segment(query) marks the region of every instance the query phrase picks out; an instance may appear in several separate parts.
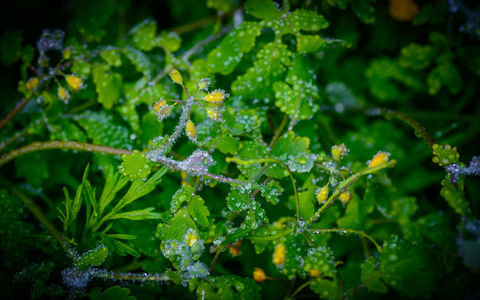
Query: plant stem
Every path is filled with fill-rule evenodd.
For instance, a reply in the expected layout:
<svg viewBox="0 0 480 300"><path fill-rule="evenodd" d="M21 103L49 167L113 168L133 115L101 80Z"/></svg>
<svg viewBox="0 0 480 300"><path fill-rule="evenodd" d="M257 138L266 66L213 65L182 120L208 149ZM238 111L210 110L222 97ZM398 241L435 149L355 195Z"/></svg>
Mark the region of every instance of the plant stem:
<svg viewBox="0 0 480 300"><path fill-rule="evenodd" d="M6 115L4 119L0 121L0 129L7 124L10 120L12 118L29 102L31 98L24 98L19 102L18 102L16 106Z"/></svg>
<svg viewBox="0 0 480 300"><path fill-rule="evenodd" d="M330 232L341 233L353 233L365 238L369 240L374 244L377 249L378 252L381 253L382 249L380 245L369 235L362 231L361 231L350 229L328 228L330 229L306 229L310 232L319 233L319 232L324 233Z"/></svg>
<svg viewBox="0 0 480 300"><path fill-rule="evenodd" d="M290 298L295 298L296 293L297 294L306 287L314 280L312 279L310 280L309 280L296 289L295 292L293 292L290 296Z"/></svg>
<svg viewBox="0 0 480 300"><path fill-rule="evenodd" d="M379 115L383 116L388 119L392 118L400 120L414 128L416 133L424 139L428 143L429 147L433 149L433 145L437 143L433 137L429 134L423 126L422 126L415 120L407 114L385 109L378 108L366 109L365 112L368 115Z"/></svg>
<svg viewBox="0 0 480 300"><path fill-rule="evenodd" d="M57 149L64 149L85 151L92 152L96 152L108 154L121 155L128 154L132 154L133 152L129 150L121 149L98 145L86 143L71 141L49 141L47 142L34 142L30 144L17 149L13 150L6 154L0 157L0 166L1 166L19 156L29 153L42 150Z"/></svg>
<svg viewBox="0 0 480 300"><path fill-rule="evenodd" d="M16 187L14 185L12 188L12 193L20 198L22 202L26 205L28 209L40 222L51 234L64 250L66 254L70 259L75 260L77 256L75 251L70 244L46 217L43 213L40 207L35 204L33 200L28 197Z"/></svg>
<svg viewBox="0 0 480 300"><path fill-rule="evenodd" d="M166 275L162 274L160 275L154 274L156 275L144 273L120 273L110 272L104 269L97 269L91 268L87 270L91 276L108 280L121 280L138 281L142 282L149 281L157 282L164 281L170 281L170 278ZM183 281L188 282L188 279Z"/></svg>
<svg viewBox="0 0 480 300"><path fill-rule="evenodd" d="M333 203L333 201L337 199L341 193L345 191L351 184L357 180L363 175L367 175L388 167L393 167L397 161L391 160L372 168L368 167L357 173L352 175L348 178L342 182L340 184L334 192L329 198L315 213L310 219L305 222L304 226L306 227L314 221L319 218L322 213Z"/></svg>
<svg viewBox="0 0 480 300"><path fill-rule="evenodd" d="M285 114L280 125L275 132L274 136L271 141L269 145L270 148L274 146L274 145L277 141L281 134L281 133L286 125L288 120L288 116L289 115Z"/></svg>

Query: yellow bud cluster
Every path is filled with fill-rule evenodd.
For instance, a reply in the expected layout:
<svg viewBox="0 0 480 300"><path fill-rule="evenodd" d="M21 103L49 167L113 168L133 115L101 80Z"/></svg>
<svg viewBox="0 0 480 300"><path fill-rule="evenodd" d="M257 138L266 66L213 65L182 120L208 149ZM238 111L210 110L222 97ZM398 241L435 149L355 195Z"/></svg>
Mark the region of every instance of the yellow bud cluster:
<svg viewBox="0 0 480 300"><path fill-rule="evenodd" d="M327 186L323 186L325 187L320 188L316 194L316 198L317 200L320 204L324 202L328 199L328 193L329 191Z"/></svg>
<svg viewBox="0 0 480 300"><path fill-rule="evenodd" d="M183 83L183 79L181 73L176 69L172 69L172 70L169 75L170 75L171 79L176 83L182 85Z"/></svg>
<svg viewBox="0 0 480 300"><path fill-rule="evenodd" d="M66 77L66 81L69 87L75 91L77 91L83 88L83 81L80 77L73 75L67 75Z"/></svg>
<svg viewBox="0 0 480 300"><path fill-rule="evenodd" d="M28 90L32 91L33 90L37 87L40 81L38 77L33 77L28 80L25 85L27 89Z"/></svg>
<svg viewBox="0 0 480 300"><path fill-rule="evenodd" d="M69 93L67 89L63 87L60 87L58 90L58 95L59 99L65 102L69 102L68 101L70 97Z"/></svg>
<svg viewBox="0 0 480 300"><path fill-rule="evenodd" d="M312 277L318 277L322 274L321 273L320 271L316 269L313 269L309 271L309 275Z"/></svg>
<svg viewBox="0 0 480 300"><path fill-rule="evenodd" d="M259 268L254 268L253 277L253 279L257 282L261 282L265 281L267 277L263 269Z"/></svg>
<svg viewBox="0 0 480 300"><path fill-rule="evenodd" d="M189 139L193 141L196 141L197 133L196 128L194 124L191 120L188 120L186 124L186 134Z"/></svg>
<svg viewBox="0 0 480 300"><path fill-rule="evenodd" d="M348 155L349 151L350 150L346 148L345 144L341 143L343 144L338 145L334 145L331 150L332 156L336 161L340 161L342 160L344 156Z"/></svg>
<svg viewBox="0 0 480 300"><path fill-rule="evenodd" d="M228 95L227 94L226 95L224 90L218 89L220 90L216 90L206 95L205 100L210 103L217 105L221 105Z"/></svg>
<svg viewBox="0 0 480 300"><path fill-rule="evenodd" d="M275 247L275 248L273 256L273 262L277 267L282 265L285 263L286 259L286 248L285 244L281 243Z"/></svg>
<svg viewBox="0 0 480 300"><path fill-rule="evenodd" d="M352 194L351 194L350 190L347 189L347 190L342 193L339 195L339 199L344 203L345 203L349 202L352 198Z"/></svg>
<svg viewBox="0 0 480 300"><path fill-rule="evenodd" d="M369 167L373 168L382 164L388 162L390 154L391 153L382 152L380 151L376 154L375 154L371 161L369 163Z"/></svg>

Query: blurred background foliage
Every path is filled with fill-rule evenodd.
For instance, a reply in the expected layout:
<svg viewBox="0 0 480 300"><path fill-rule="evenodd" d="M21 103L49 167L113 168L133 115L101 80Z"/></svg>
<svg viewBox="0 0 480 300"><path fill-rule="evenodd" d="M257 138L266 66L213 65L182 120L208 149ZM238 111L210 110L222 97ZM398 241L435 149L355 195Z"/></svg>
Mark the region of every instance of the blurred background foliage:
<svg viewBox="0 0 480 300"><path fill-rule="evenodd" d="M329 21L329 27L321 31L329 46L304 56L298 55L298 66L314 71L315 85L319 87L317 112L295 124L295 134L310 138L310 149L325 156L335 144L345 143L351 152L344 163L355 168L355 162L366 162L379 150L390 152L398 163L389 175L360 180L355 188L359 198L345 213L341 205L333 205L323 221L326 227L337 223L338 227L366 229L376 240L394 244L390 235L397 234L412 242L429 245L428 251L394 254L421 257L421 261L428 261L428 252L433 250L440 262L432 262L444 272L437 270L436 285L413 285L411 293L372 294L365 289L352 291L352 297L363 298L416 296L450 298L460 295L467 299L478 298L479 247L480 179L474 176L465 178L465 196L471 209L470 222L451 209L440 193L445 171L432 161L432 151L412 128L396 119L384 118L368 113L373 108L385 108L407 114L419 122L437 142L458 147L461 162L467 165L473 156L480 155L480 90L480 7L476 1L457 1L291 0L291 7L315 10ZM91 50L104 45L121 46L136 33L131 29L145 20L156 20L158 35L165 31L163 48L148 49L148 40L137 41L137 47L146 52L154 67L144 67L138 58L117 62L115 56L104 56L118 76L112 79L108 71L93 68L90 64L75 64L71 67L77 75L85 79L86 86L67 105L44 96L43 104L32 100L0 133L3 153L37 140L72 140L131 150L145 148L149 141L161 133L171 132L176 124L174 119L158 124L154 115L147 112L157 96L177 98L182 91L168 80L159 90L133 104L133 111L119 99L138 96L135 86L139 77L153 78L172 62L169 49L178 59L198 43L230 26L238 19L256 21L255 16L246 13L241 0L92 1L20 1L11 2L9 8L0 10L0 92L2 96L0 114L2 119L26 93L21 87L33 74L28 65L37 58L38 43L45 29L64 31L64 44ZM47 218L54 221L58 216L57 206L64 200L63 186L74 192L81 183L86 165L92 163L89 178L91 185L101 190L107 173L104 166L121 164L120 158L84 152L71 152L55 150L30 153L2 167L3 189L13 184L32 197L40 199ZM10 282L12 275L36 256L46 259L51 256L54 241L36 236L42 229L18 202L2 189L2 250L3 257L2 282ZM211 75L216 87L233 93L229 105L238 110L255 109L261 124L259 130L268 141L273 135L268 123L278 127L284 115L262 99L247 101L234 91L235 83L253 64L260 49L274 39L272 30L262 30L251 51L244 54L239 65L231 73L211 69L204 60L197 62L191 75L195 80ZM136 258L114 256L105 265L123 271L140 270L155 273L169 265L166 259L154 259L159 253L159 241L155 236L158 221L150 220L130 226L123 219L115 222L116 231L141 237L127 243L152 260L138 263ZM329 235L325 238L337 261L347 261L337 268L345 286L355 287L361 283L360 268L364 258L360 238L349 236ZM254 245L243 243L241 256L220 256L217 261L218 273L251 277L253 268L263 265L268 274L281 276L273 264L265 265L271 259L268 252L256 255ZM181 186L181 174L177 172L163 177L160 190L146 196L139 208L156 207L157 212L170 212L170 199ZM212 214L221 214L230 187L213 185L201 191L203 199L222 199L205 203ZM185 292L181 286L128 286L139 299L153 298L159 289L169 298ZM262 283L262 296L267 299L277 299L285 295L278 282L272 280ZM266 207L271 222L291 213L290 207ZM194 57L205 60L223 39L217 39L203 47ZM184 139L177 145L176 153L182 159L195 148ZM213 173L237 174L235 168L225 163L218 163ZM296 174L305 197L310 187L308 174ZM216 127L209 122L198 126L199 136L208 136ZM288 50L295 51L295 41L291 34L281 37ZM236 152L228 147L212 154L219 160ZM384 283L368 283L370 291L383 292ZM398 271L407 274L423 266L419 262ZM15 298L28 292L17 288L5 295ZM61 54L49 51L51 62L62 60ZM367 260L361 271L366 274L375 264ZM282 199L286 203L293 192L289 186ZM97 83L109 81L111 85L102 91ZM30 239L15 235L17 231L30 234ZM370 197L375 199L375 209L366 202ZM40 291L45 288L36 280L33 285ZM42 265L40 269L49 274L50 266ZM61 118L65 114L73 115L70 119ZM264 94L274 96L274 89ZM10 140L20 133L22 138ZM55 287L49 286L51 296ZM289 181L281 181L286 188ZM401 282L406 287L413 283Z"/></svg>

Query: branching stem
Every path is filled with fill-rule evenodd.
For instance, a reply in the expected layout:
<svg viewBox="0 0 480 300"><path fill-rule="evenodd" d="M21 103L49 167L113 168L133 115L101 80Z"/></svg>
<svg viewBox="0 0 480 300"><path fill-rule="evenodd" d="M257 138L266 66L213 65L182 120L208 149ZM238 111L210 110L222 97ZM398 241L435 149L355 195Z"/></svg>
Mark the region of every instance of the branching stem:
<svg viewBox="0 0 480 300"><path fill-rule="evenodd" d="M45 142L34 142L30 144L17 149L13 150L6 154L0 157L0 166L4 165L15 158L25 154L33 152L42 150L57 149L64 149L85 151L92 152L96 152L108 154L121 155L128 154L132 154L133 152L129 150L121 149L98 145L86 143L71 141L49 141Z"/></svg>

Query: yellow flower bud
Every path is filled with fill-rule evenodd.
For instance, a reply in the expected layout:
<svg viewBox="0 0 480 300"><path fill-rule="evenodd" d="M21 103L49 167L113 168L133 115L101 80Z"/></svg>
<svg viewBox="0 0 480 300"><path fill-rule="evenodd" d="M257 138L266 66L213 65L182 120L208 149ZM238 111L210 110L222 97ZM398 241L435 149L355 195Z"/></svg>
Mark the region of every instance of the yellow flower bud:
<svg viewBox="0 0 480 300"><path fill-rule="evenodd" d="M83 88L83 81L80 77L72 75L67 75L66 77L66 81L69 87L76 91L81 90L79 89Z"/></svg>
<svg viewBox="0 0 480 300"><path fill-rule="evenodd" d="M318 190L318 192L316 194L316 198L319 203L322 203L328 199L328 193L329 191L327 186L325 186Z"/></svg>
<svg viewBox="0 0 480 300"><path fill-rule="evenodd" d="M210 79L208 78L203 78L203 80L202 78L198 84L198 89L201 90L206 90L210 84Z"/></svg>
<svg viewBox="0 0 480 300"><path fill-rule="evenodd" d="M65 59L69 59L73 53L73 50L71 48L67 48L67 50L66 48L63 54L63 58Z"/></svg>
<svg viewBox="0 0 480 300"><path fill-rule="evenodd" d="M254 268L253 277L253 279L257 282L261 282L265 281L267 276L266 275L263 269L259 268Z"/></svg>
<svg viewBox="0 0 480 300"><path fill-rule="evenodd" d="M278 267L284 264L286 260L286 248L284 244L282 243L276 245L273 256L273 263Z"/></svg>
<svg viewBox="0 0 480 300"><path fill-rule="evenodd" d="M312 277L318 277L322 274L321 273L320 271L316 269L313 269L309 271L309 275Z"/></svg>
<svg viewBox="0 0 480 300"><path fill-rule="evenodd" d="M215 121L223 121L221 113L217 110L212 108L207 108L206 110L208 117Z"/></svg>
<svg viewBox="0 0 480 300"><path fill-rule="evenodd" d="M154 105L154 110L157 114L160 110L160 109L166 105L166 100L161 100L157 101Z"/></svg>
<svg viewBox="0 0 480 300"><path fill-rule="evenodd" d="M186 242L189 247L191 247L199 240L199 236L197 232L196 231L192 231L192 232L187 233Z"/></svg>
<svg viewBox="0 0 480 300"><path fill-rule="evenodd" d="M224 90L218 89L220 90L216 90L206 95L205 100L210 103L218 105L221 104L223 104L223 102L228 95L227 94L226 95Z"/></svg>
<svg viewBox="0 0 480 300"><path fill-rule="evenodd" d="M342 160L344 156L348 155L349 149L346 148L345 144L341 143L343 144L338 145L334 145L331 150L332 156L336 161L340 161Z"/></svg>
<svg viewBox="0 0 480 300"><path fill-rule="evenodd" d="M159 120L162 120L168 117L172 111L173 110L173 106L169 105L165 105L161 107L159 107L159 110L155 112Z"/></svg>
<svg viewBox="0 0 480 300"><path fill-rule="evenodd" d="M65 102L69 102L68 101L70 97L69 93L67 89L63 87L60 87L58 90L58 95L59 99Z"/></svg>
<svg viewBox="0 0 480 300"><path fill-rule="evenodd" d="M369 167L373 168L382 164L388 162L390 154L391 153L382 152L380 151L376 154L375 154L371 161L369 163Z"/></svg>
<svg viewBox="0 0 480 300"><path fill-rule="evenodd" d="M28 90L32 91L33 90L37 87L40 81L38 77L33 77L28 80L25 85L27 89Z"/></svg>
<svg viewBox="0 0 480 300"><path fill-rule="evenodd" d="M339 195L339 199L344 203L346 203L350 201L352 197L352 194L351 193L348 189Z"/></svg>
<svg viewBox="0 0 480 300"><path fill-rule="evenodd" d="M194 123L190 120L188 120L186 124L186 134L190 140L195 141L197 136L197 132Z"/></svg>
<svg viewBox="0 0 480 300"><path fill-rule="evenodd" d="M182 85L183 83L183 81L181 73L176 69L172 69L172 70L169 75L170 75L171 79L176 83Z"/></svg>

